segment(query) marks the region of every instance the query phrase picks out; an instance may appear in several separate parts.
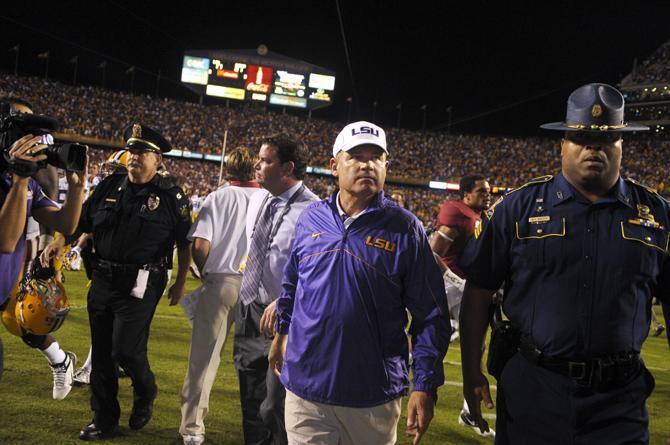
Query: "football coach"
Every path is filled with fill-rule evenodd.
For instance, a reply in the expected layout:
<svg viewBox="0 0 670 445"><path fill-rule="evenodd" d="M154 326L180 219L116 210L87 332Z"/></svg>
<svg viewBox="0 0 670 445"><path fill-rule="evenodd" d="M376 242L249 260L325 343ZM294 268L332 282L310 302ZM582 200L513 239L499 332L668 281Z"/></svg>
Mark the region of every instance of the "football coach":
<svg viewBox="0 0 670 445"><path fill-rule="evenodd" d="M408 393L408 343L404 328L408 323L407 309L412 317L410 332L413 344L413 366L414 386L408 402L407 434L414 436L413 444L419 443L432 418L438 388L444 381L442 360L448 348L450 329L444 285L422 225L415 216L384 196L383 190L388 164L385 132L376 125L363 121L346 125L336 139L330 164L333 175L338 179L339 189L328 199L311 204L298 219L292 252L284 273L283 288L277 304L277 332L269 354L270 366L280 373L280 379L286 388L285 417L289 444L394 444L402 397Z"/></svg>

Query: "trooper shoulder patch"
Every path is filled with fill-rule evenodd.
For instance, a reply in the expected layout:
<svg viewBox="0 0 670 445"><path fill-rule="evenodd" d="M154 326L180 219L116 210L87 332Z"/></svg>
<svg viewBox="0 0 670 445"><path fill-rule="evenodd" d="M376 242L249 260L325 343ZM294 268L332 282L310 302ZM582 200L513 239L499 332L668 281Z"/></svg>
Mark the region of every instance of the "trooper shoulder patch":
<svg viewBox="0 0 670 445"><path fill-rule="evenodd" d="M625 179L624 177L624 181L626 181L642 188L649 192L662 198L662 196L654 189L631 178L626 177Z"/></svg>
<svg viewBox="0 0 670 445"><path fill-rule="evenodd" d="M545 183L550 181L555 177L552 175L546 175L540 177L534 178L529 181L521 186L514 189L506 193L505 192L505 196L509 195L524 188L532 185Z"/></svg>
<svg viewBox="0 0 670 445"><path fill-rule="evenodd" d="M501 195L494 203L494 204L489 207L486 211L486 215L489 220L491 220L494 214L496 206L498 206L503 200L505 195Z"/></svg>

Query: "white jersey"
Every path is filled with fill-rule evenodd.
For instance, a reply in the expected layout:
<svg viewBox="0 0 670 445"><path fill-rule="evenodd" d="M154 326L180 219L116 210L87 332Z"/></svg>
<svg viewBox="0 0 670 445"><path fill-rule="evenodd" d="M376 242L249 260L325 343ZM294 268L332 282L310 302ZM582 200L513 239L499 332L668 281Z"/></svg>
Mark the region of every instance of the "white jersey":
<svg viewBox="0 0 670 445"><path fill-rule="evenodd" d="M68 189L68 184L67 179L64 175L59 177L58 186L58 197L57 201L61 206L65 201ZM88 179L85 183L84 192L84 196L87 197L92 184ZM99 183L99 178L98 181Z"/></svg>
<svg viewBox="0 0 670 445"><path fill-rule="evenodd" d="M192 212L196 214L200 212L202 206L203 200L199 195L195 194L190 197L191 207Z"/></svg>

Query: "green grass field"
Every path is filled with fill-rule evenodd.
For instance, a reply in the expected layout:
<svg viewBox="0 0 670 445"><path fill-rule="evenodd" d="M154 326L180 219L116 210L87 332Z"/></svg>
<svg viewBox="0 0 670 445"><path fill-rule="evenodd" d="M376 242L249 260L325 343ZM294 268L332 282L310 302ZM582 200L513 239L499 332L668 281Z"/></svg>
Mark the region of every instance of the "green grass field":
<svg viewBox="0 0 670 445"><path fill-rule="evenodd" d="M78 438L78 431L91 420L88 387L75 387L65 401L56 401L51 398L52 378L47 362L37 351L29 349L20 340L2 329L0 333L5 349L5 372L0 384L0 444L23 444L56 445L82 443ZM103 443L113 444L181 444L178 428L180 421L180 392L185 373L191 331L180 306L169 307L164 297L160 304L153 322L149 346L150 360L159 388L152 421L138 433L127 428L127 420L132 404L132 391L129 378L121 379L119 395L122 411L121 424L123 436ZM446 383L439 391L439 402L429 431L422 444L485 444L493 441L482 439L457 424L457 417L462 403L460 357L459 344L454 342L450 347L445 364ZM210 412L206 420L208 444L242 445L240 408L237 381L232 361L232 343L228 342L210 401ZM642 354L648 366L656 378L656 388L648 403L651 420L652 444L665 444L665 437L670 436L670 370L668 345L665 335L657 338L649 337ZM73 351L78 355L80 364L85 360L89 346L89 329L85 304L86 280L83 272L67 272L66 286L73 308L64 325L55 335L64 349ZM404 416L400 421L398 444L412 443L404 434L404 424L406 420ZM198 285L195 280L189 279L187 291L194 289ZM484 414L494 424L494 411Z"/></svg>

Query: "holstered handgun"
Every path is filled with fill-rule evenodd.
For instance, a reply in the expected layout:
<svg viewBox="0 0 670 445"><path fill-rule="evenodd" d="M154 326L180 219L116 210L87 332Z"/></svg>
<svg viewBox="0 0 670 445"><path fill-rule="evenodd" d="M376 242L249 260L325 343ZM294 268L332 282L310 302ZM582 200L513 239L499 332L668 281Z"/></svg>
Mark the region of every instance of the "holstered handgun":
<svg viewBox="0 0 670 445"><path fill-rule="evenodd" d="M499 380L503 370L506 364L519 349L520 335L520 331L512 326L511 322L507 320L503 320L501 306L496 303L491 319L491 326L492 330L487 359L487 369L489 374Z"/></svg>

